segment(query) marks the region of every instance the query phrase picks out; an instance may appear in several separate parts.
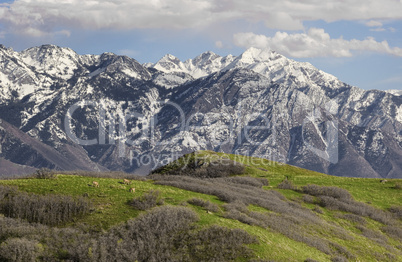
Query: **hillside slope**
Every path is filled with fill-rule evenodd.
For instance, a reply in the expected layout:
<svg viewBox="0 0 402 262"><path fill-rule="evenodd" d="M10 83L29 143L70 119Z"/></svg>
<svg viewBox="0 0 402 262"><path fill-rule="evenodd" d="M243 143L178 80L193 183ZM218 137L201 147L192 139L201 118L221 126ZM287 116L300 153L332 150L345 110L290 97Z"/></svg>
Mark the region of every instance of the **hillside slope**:
<svg viewBox="0 0 402 262"><path fill-rule="evenodd" d="M381 184L379 179L334 177L263 159L204 151L200 151L185 156L157 170L146 178L120 173L87 173L44 175L42 179L34 178L0 181L0 209L4 216L4 203L10 200L11 194L5 195L3 186L17 185L19 191L42 195L67 195L75 197L83 196L93 204L91 211L59 225L57 230L47 226L39 229L6 217L0 217L1 225L14 223L15 227L0 227L0 238L5 240L0 249L11 251L11 245L17 249L41 241L42 247L31 254L49 256L56 260L77 259L84 261L106 261L112 257L118 261L146 261L168 257L170 261L180 261L179 254L187 261L210 261L215 257L219 261L306 261L382 261L402 261L402 209L400 205L402 197L401 180L391 179ZM166 238L164 226L174 227L170 233L172 238ZM131 250L134 245L145 245L143 251ZM136 235L146 237L146 241L140 243ZM124 184L123 177L132 179L130 184ZM159 233L152 231L152 225L157 225ZM51 237L44 232L58 232ZM93 186L93 181L98 182L99 187ZM135 194L129 191L134 186ZM155 243L154 236L161 240ZM24 226L25 231L17 231ZM56 236L64 236L62 241ZM177 231L174 226L182 229ZM66 242L66 237L72 240Z"/></svg>

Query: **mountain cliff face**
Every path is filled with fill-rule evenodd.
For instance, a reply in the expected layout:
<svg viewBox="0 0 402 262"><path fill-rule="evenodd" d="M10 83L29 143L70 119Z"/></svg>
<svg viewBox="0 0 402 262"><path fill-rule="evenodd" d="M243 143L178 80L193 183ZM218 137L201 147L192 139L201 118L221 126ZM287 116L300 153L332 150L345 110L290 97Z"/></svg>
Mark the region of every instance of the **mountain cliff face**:
<svg viewBox="0 0 402 262"><path fill-rule="evenodd" d="M310 64L293 61L273 51L252 48L237 57L231 56L222 57L209 51L184 62L168 54L155 64L142 65L132 58L107 53L100 55L79 55L70 49L47 45L18 52L0 46L0 117L2 121L0 132L1 149L0 154L1 163L13 163L28 167L48 167L57 169L118 170L143 173L189 152L204 149L263 157L338 176L377 177L402 177L402 97L397 92L367 91L343 83L335 77L317 69Z"/></svg>

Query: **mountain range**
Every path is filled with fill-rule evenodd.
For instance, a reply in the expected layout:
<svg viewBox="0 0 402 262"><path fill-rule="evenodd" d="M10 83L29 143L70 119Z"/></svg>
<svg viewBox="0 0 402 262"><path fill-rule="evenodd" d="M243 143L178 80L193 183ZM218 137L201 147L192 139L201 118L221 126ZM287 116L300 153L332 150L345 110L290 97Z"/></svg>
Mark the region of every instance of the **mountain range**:
<svg viewBox="0 0 402 262"><path fill-rule="evenodd" d="M44 167L61 170L121 170L143 174L186 153L199 150L210 150L261 157L337 176L402 178L402 97L400 91L364 90L347 84L307 63L294 61L274 51L251 48L240 55L223 57L208 51L192 59L181 61L172 55L166 55L156 63L141 64L132 58L108 53L97 55L80 55L70 49L51 45L44 45L18 52L0 45L0 171L3 175L22 174Z"/></svg>

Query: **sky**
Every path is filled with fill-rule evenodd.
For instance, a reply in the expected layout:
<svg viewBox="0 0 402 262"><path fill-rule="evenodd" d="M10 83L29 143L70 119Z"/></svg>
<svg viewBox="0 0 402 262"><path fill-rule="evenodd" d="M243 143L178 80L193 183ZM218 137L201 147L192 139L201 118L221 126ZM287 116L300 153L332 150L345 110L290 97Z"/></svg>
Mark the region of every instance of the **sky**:
<svg viewBox="0 0 402 262"><path fill-rule="evenodd" d="M249 47L268 48L295 60L312 63L317 68L334 75L346 83L365 89L377 89L382 90L393 89L402 90L402 0L283 0L279 1L267 0L91 0L0 0L0 43L17 51L44 44L52 44L71 48L79 54L100 54L104 52L111 52L132 57L142 63L149 62L156 62L167 53L174 55L182 60L192 58L206 51L212 51L222 56L230 54L239 55Z"/></svg>

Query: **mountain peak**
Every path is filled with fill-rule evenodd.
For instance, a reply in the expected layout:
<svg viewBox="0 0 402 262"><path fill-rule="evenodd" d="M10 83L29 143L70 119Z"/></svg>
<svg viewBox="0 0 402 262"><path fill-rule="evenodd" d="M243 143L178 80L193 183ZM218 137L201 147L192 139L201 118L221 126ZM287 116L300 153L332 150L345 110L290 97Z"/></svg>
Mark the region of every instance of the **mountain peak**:
<svg viewBox="0 0 402 262"><path fill-rule="evenodd" d="M211 51L207 51L199 55L192 60L192 62L194 65L200 63L204 63L208 61L213 60L220 57L220 56Z"/></svg>
<svg viewBox="0 0 402 262"><path fill-rule="evenodd" d="M250 63L261 62L269 61L280 56L278 53L269 49L260 49L252 47L243 52L239 57L242 61Z"/></svg>
<svg viewBox="0 0 402 262"><path fill-rule="evenodd" d="M166 62L168 61L173 62L177 64L181 62L181 60L173 55L171 54L167 54L163 56L158 62Z"/></svg>
<svg viewBox="0 0 402 262"><path fill-rule="evenodd" d="M153 68L166 73L177 72L186 72L186 70L183 64L180 59L171 54L167 54L161 58L158 62L153 65Z"/></svg>

